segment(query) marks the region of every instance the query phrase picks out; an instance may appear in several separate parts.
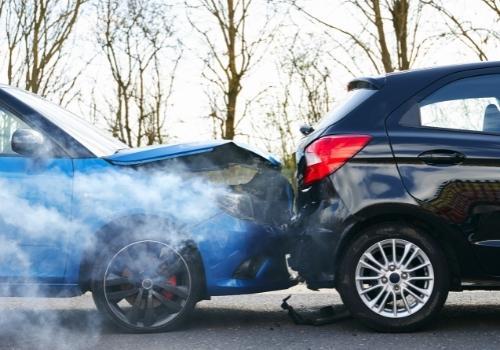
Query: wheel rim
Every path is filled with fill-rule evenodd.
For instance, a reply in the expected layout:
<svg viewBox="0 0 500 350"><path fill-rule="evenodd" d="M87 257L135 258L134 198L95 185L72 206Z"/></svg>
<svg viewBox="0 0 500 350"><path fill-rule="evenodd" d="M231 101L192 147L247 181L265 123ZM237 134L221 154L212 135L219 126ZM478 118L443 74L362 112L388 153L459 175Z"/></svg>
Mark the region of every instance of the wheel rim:
<svg viewBox="0 0 500 350"><path fill-rule="evenodd" d="M402 239L387 239L374 244L362 254L357 265L355 275L357 292L364 304L375 313L382 316L392 318L400 318L409 316L420 310L430 299L434 286L434 271L430 260L425 252L415 244Z"/></svg>
<svg viewBox="0 0 500 350"><path fill-rule="evenodd" d="M191 278L188 265L182 256L168 245L160 242L149 240L145 240L132 243L124 247L111 258L104 275L103 286L106 303L113 314L128 325L141 328L155 328L163 326L175 319L185 307L191 293Z"/></svg>

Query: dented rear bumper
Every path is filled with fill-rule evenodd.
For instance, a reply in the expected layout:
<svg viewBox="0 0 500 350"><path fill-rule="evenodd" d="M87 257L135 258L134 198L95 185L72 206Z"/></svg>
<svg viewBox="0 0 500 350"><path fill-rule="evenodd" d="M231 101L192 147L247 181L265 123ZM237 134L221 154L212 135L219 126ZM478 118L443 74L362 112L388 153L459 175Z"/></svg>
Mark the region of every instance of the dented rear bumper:
<svg viewBox="0 0 500 350"><path fill-rule="evenodd" d="M353 217L341 199L335 192L328 179L300 193L297 202L299 209L289 234L290 250L290 256L288 263L293 270L297 271L302 280L306 281L307 285L312 289L335 287L335 275L344 240L353 224L349 218ZM317 199L310 201L311 197Z"/></svg>

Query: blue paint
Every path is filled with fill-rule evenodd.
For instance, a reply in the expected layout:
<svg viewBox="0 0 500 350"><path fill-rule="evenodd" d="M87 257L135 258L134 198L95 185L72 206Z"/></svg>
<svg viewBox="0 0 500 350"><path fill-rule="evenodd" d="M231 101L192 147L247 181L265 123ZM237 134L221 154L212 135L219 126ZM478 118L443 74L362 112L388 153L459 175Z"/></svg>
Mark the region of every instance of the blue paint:
<svg viewBox="0 0 500 350"><path fill-rule="evenodd" d="M191 202L198 205L199 198L185 198L182 187L177 194L165 193L165 207L141 207L140 203L129 200L127 193L135 188L116 187L116 195L110 203L100 186L93 187L92 180L104 175L112 178L126 176L146 184L151 180L146 172L134 170L138 165L166 159L211 152L215 149L233 141L213 141L198 143L153 146L134 149L125 149L103 156L92 154L90 145L80 143L44 114L52 109L46 108L39 111L28 100L22 101L22 93L15 97L10 93L8 88L0 86L0 112L7 110L32 128L38 131L59 150L59 155L41 159L12 154L0 154L0 185L5 186L1 193L7 199L10 192L15 194L15 203L4 203L5 211L0 214L0 238L4 244L17 244L10 257L3 249L0 261L0 283L11 285L10 293L16 295L23 283L37 283L44 295L71 296L78 294L75 290L80 287L82 261L90 242L95 242L96 236L105 225L139 214L170 218L177 216L170 208L189 206ZM276 274L277 266L283 266L284 256L283 232L278 228L235 217L226 212L214 203L206 203L213 209L183 222L182 214L175 218L190 234L200 253L205 273L207 295L222 295L258 292L286 288L292 285L287 273ZM262 257L262 263L253 279L235 278L234 272L244 261L257 255ZM270 154L235 144L267 162L270 167L279 168L280 162ZM43 223L44 210L61 217L62 227ZM30 212L17 213L16 209L24 207L39 208L42 212L38 218ZM19 250L29 262L25 267L19 260ZM12 222L12 216L16 213L18 222ZM290 192L289 197L291 207L293 196ZM84 139L90 135L79 135Z"/></svg>

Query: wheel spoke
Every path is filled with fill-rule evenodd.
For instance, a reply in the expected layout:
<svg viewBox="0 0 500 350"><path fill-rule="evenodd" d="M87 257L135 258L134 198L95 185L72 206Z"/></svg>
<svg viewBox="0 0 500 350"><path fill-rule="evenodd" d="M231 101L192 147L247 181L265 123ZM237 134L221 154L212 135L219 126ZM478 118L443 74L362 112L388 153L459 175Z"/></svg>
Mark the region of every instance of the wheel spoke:
<svg viewBox="0 0 500 350"><path fill-rule="evenodd" d="M125 258L128 262L127 267L131 268L131 265L134 266L136 261L137 261L137 253L135 253L131 250L133 249L127 249L123 252L124 256L124 260Z"/></svg>
<svg viewBox="0 0 500 350"><path fill-rule="evenodd" d="M431 264L428 262L426 262L419 265L416 267L410 269L406 269L406 272L413 272L425 267L429 266Z"/></svg>
<svg viewBox="0 0 500 350"><path fill-rule="evenodd" d="M152 294L156 299L160 301L165 308L169 311L173 313L176 313L183 309L181 305L177 303L167 299L162 295L156 291L152 290Z"/></svg>
<svg viewBox="0 0 500 350"><path fill-rule="evenodd" d="M369 260L377 265L380 269L384 269L386 267L380 263L375 259L371 253L368 252L363 255Z"/></svg>
<svg viewBox="0 0 500 350"><path fill-rule="evenodd" d="M371 280L378 280L381 276L382 275L379 275L375 276L361 276L363 277L356 276L356 280L360 281Z"/></svg>
<svg viewBox="0 0 500 350"><path fill-rule="evenodd" d="M383 294L387 289L387 285L386 284L383 288L377 295L373 300L371 300L369 307L372 308L376 305L377 302Z"/></svg>
<svg viewBox="0 0 500 350"><path fill-rule="evenodd" d="M382 272L382 271L376 268L369 264L365 261L361 261L360 263L366 268L370 269L378 273L379 274L383 273Z"/></svg>
<svg viewBox="0 0 500 350"><path fill-rule="evenodd" d="M407 267L411 262L416 257L420 250L418 247L414 247L414 250L410 257L402 267L404 269L408 268Z"/></svg>
<svg viewBox="0 0 500 350"><path fill-rule="evenodd" d="M114 264L110 270L110 274L115 274L113 275L119 276L124 270L126 268L130 265L129 258L124 252L121 252L117 257L117 258Z"/></svg>
<svg viewBox="0 0 500 350"><path fill-rule="evenodd" d="M413 280L418 281L416 280L425 281L433 280L433 277L429 276L414 276L416 277L411 277L406 281L411 281Z"/></svg>
<svg viewBox="0 0 500 350"><path fill-rule="evenodd" d="M419 296L409 289L408 288L404 288L401 290L406 291L410 294L419 302L423 304L424 302L424 300Z"/></svg>
<svg viewBox="0 0 500 350"><path fill-rule="evenodd" d="M125 290L107 293L107 296L109 300L114 302L118 302L124 298L135 295L139 292L139 291L138 287L137 289L136 287Z"/></svg>
<svg viewBox="0 0 500 350"><path fill-rule="evenodd" d="M360 294L362 294L362 295L367 293L378 288L383 287L383 285L382 284L378 284L376 285L375 285L363 290Z"/></svg>
<svg viewBox="0 0 500 350"><path fill-rule="evenodd" d="M426 296L429 296L428 292L425 290L416 286L413 284L407 281L406 284L409 288L410 287L416 291Z"/></svg>
<svg viewBox="0 0 500 350"><path fill-rule="evenodd" d="M412 245L411 243L407 243L409 244L405 244L404 251L402 256L398 264L398 266L404 266L404 261L409 252L411 251Z"/></svg>
<svg viewBox="0 0 500 350"><path fill-rule="evenodd" d="M153 304L152 294L152 290L150 290L147 296L146 306L144 320L144 325L148 327L152 325L155 321L155 314Z"/></svg>
<svg viewBox="0 0 500 350"><path fill-rule="evenodd" d="M171 293L183 299L186 299L189 295L188 289L186 287L180 286L176 286L167 282L168 281L157 281L159 282L155 282L155 285L164 290L167 292Z"/></svg>
<svg viewBox="0 0 500 350"><path fill-rule="evenodd" d="M176 257L176 259L174 262L170 263L166 261L161 261L157 269L158 273L164 276L168 279L170 277L179 273L184 266L184 262L183 261L180 257Z"/></svg>
<svg viewBox="0 0 500 350"><path fill-rule="evenodd" d="M106 279L105 281L106 287L117 286L117 285L132 284L131 280L129 278L125 277L114 277L116 278Z"/></svg>
<svg viewBox="0 0 500 350"><path fill-rule="evenodd" d="M411 313L411 309L409 305L405 295L404 296L404 291L402 288L400 295L401 293L401 297L402 297L405 308L410 315Z"/></svg>
<svg viewBox="0 0 500 350"><path fill-rule="evenodd" d="M387 267L389 264L389 262L385 252L380 242L379 241L378 246L379 250L384 260L384 267Z"/></svg>
<svg viewBox="0 0 500 350"><path fill-rule="evenodd" d="M392 263L395 264L397 263L396 250L396 240L394 239L392 239Z"/></svg>
<svg viewBox="0 0 500 350"><path fill-rule="evenodd" d="M392 292L393 298L393 313L396 318L397 315L398 308L397 305L397 296L395 292L394 291Z"/></svg>
<svg viewBox="0 0 500 350"><path fill-rule="evenodd" d="M377 311L379 312L383 310L387 301L388 298L391 293L392 292L387 291L387 288L384 288L384 291L386 291L385 296L380 303Z"/></svg>
<svg viewBox="0 0 500 350"><path fill-rule="evenodd" d="M136 324L140 314L141 308L140 308L142 300L143 294L143 289L140 289L138 294L132 306L125 315L128 320L133 324Z"/></svg>

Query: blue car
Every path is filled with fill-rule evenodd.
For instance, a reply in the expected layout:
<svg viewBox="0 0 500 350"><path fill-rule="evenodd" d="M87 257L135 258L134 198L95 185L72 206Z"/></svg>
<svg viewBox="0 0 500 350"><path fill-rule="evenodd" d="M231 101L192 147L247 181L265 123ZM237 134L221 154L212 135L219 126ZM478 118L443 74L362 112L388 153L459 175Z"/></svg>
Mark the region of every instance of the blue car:
<svg viewBox="0 0 500 350"><path fill-rule="evenodd" d="M0 296L72 297L90 291L98 309L123 330L130 332L155 332L175 329L188 319L196 303L211 296L251 293L288 288L297 282L290 276L285 262L287 227L292 214L293 192L289 182L280 174L280 162L270 155L230 141L223 141L131 148L106 135L69 112L33 94L8 86L0 86Z"/></svg>

